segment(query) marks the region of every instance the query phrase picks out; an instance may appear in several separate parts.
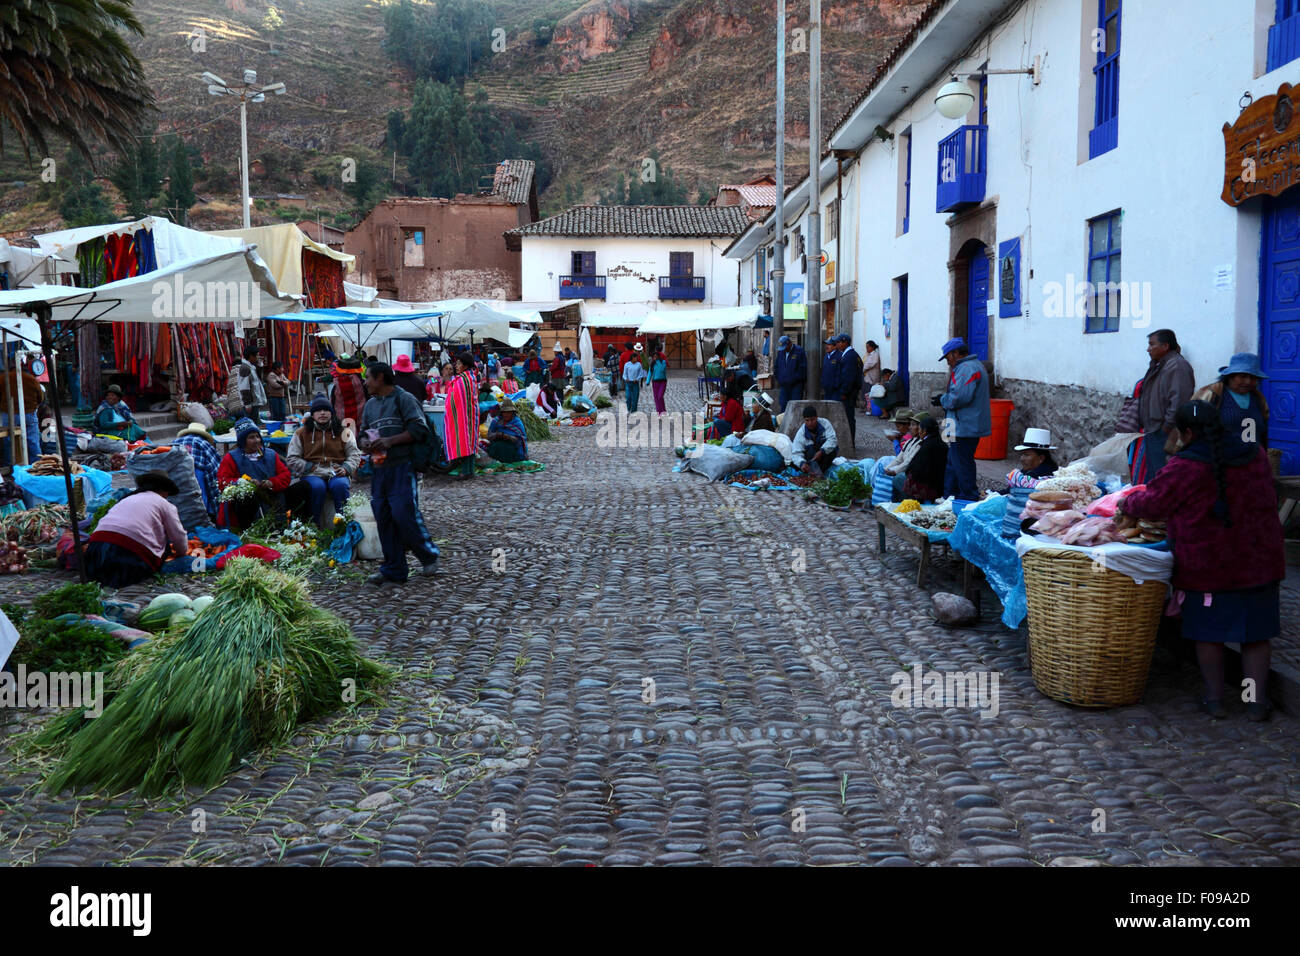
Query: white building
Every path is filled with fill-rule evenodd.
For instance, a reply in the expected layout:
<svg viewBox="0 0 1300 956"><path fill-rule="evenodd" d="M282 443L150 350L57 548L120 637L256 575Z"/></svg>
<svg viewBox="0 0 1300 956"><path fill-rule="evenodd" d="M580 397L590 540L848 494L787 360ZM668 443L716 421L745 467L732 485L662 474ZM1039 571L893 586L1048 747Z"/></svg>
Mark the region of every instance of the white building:
<svg viewBox="0 0 1300 956"><path fill-rule="evenodd" d="M507 231L507 245L518 244L522 251L522 287L524 300L582 300L583 323L593 328L593 340L599 352L604 342L597 329L608 328L610 341L621 341L627 330L636 328L651 312L733 306L740 304L737 263L723 256L724 250L749 222L742 207L680 206L577 206L552 217ZM673 365L695 366L695 344L670 342L669 357Z"/></svg>
<svg viewBox="0 0 1300 956"><path fill-rule="evenodd" d="M1300 471L1300 192L1300 179L1300 126L1284 83L1300 84L1300 4L1292 0L1182 0L1178 4L1133 0L935 0L829 135L827 156L853 157L858 224L854 344L871 337L882 345L882 362L908 373L911 403L922 407L946 379L938 346L952 335L963 335L991 365L997 394L1017 403L1010 434L1016 440L1027 425L1050 427L1072 456L1110 433L1119 406L1145 372L1147 335L1160 327L1174 329L1200 384L1210 382L1235 351L1260 352L1272 411L1270 442L1284 451L1284 472ZM957 73L972 94L967 115L947 120L936 107L936 95ZM1225 150L1225 126L1238 123L1230 156ZM1111 283L1100 295L1084 284L1090 280Z"/></svg>

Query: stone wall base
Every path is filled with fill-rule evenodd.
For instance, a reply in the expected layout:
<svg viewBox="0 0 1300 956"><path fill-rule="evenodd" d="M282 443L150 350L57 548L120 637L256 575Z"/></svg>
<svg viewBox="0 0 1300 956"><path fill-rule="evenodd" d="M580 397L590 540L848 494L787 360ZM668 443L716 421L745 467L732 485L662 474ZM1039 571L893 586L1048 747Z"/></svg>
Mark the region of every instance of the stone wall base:
<svg viewBox="0 0 1300 956"><path fill-rule="evenodd" d="M1111 436L1125 396L1079 386L1052 384L1016 379L1001 379L992 396L1011 400L1015 406L1010 419L1008 453L1021 442L1028 427L1048 428L1058 449L1054 454L1060 464L1085 456L1095 446ZM926 411L930 396L947 388L947 374L942 372L918 372L910 375L910 406ZM943 412L936 407L927 409L938 418Z"/></svg>

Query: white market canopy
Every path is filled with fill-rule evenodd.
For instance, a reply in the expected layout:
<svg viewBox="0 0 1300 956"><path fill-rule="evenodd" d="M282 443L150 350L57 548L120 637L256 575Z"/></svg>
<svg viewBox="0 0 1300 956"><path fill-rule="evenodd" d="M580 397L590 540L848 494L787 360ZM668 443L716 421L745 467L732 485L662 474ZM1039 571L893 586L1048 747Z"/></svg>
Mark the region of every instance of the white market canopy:
<svg viewBox="0 0 1300 956"><path fill-rule="evenodd" d="M31 314L34 303L48 303L54 321L92 320L106 322L181 323L250 320L301 310L300 300L279 290L269 270L251 246L240 245L232 251L177 262L154 271L87 289L74 286L43 285L27 289L0 291L0 318Z"/></svg>
<svg viewBox="0 0 1300 956"><path fill-rule="evenodd" d="M317 322L323 331L332 331L360 348L377 341L436 339L449 342L469 342L489 338L506 343L510 348L520 348L534 336L533 331L511 327L511 322L526 323L532 314L503 311L500 303L468 299L456 299L422 303L403 302L375 297L373 307L353 306L342 309L308 309L297 315L283 317L289 320Z"/></svg>
<svg viewBox="0 0 1300 956"><path fill-rule="evenodd" d="M736 307L662 311L650 313L637 328L638 335L658 335L711 330L727 330L754 327L763 313L758 305Z"/></svg>

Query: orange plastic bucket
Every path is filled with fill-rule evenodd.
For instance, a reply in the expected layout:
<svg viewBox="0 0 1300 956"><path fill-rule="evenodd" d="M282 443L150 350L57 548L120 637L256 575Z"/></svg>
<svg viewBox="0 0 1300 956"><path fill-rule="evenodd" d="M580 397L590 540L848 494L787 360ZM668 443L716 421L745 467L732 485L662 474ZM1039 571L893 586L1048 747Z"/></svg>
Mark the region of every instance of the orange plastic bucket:
<svg viewBox="0 0 1300 956"><path fill-rule="evenodd" d="M976 447L975 458L985 460L1002 460L1007 457L1009 442L1009 422L1014 406L1013 401L1002 399L990 399L992 430L991 434L982 438Z"/></svg>

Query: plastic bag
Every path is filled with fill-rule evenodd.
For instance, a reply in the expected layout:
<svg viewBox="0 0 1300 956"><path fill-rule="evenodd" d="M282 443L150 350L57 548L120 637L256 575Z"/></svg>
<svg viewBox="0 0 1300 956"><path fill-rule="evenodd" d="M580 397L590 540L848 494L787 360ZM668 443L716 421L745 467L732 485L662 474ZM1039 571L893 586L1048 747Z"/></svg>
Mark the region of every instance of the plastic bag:
<svg viewBox="0 0 1300 956"><path fill-rule="evenodd" d="M364 540L364 532L359 522L353 520L348 523L342 535L335 538L328 550L330 555L337 563L342 564L350 563L353 559L355 549Z"/></svg>
<svg viewBox="0 0 1300 956"><path fill-rule="evenodd" d="M753 460L753 468L770 472L780 472L786 465L785 459L777 449L769 446L759 445L751 445L746 443L737 445L735 450L741 454L749 454Z"/></svg>
<svg viewBox="0 0 1300 956"><path fill-rule="evenodd" d="M245 544L222 555L217 561L217 569L223 569L228 560L235 557L245 557L258 558L270 564L281 557L280 553L273 549L254 544Z"/></svg>
<svg viewBox="0 0 1300 956"><path fill-rule="evenodd" d="M163 471L177 486L179 494L168 499L177 509L184 528L193 529L208 523L209 519L196 476L193 456L182 447L174 447L170 452L145 455L134 453L127 458L126 469L133 478L154 471Z"/></svg>
<svg viewBox="0 0 1300 956"><path fill-rule="evenodd" d="M1089 505L1088 516L1098 516L1111 517L1115 516L1117 503L1124 497L1140 488L1145 488L1145 485L1136 485L1104 496L1096 500Z"/></svg>
<svg viewBox="0 0 1300 956"><path fill-rule="evenodd" d="M712 482L743 469L747 469L753 467L753 457L747 454L741 454L719 446L706 445L699 447L693 456L685 459L683 470L703 475Z"/></svg>
<svg viewBox="0 0 1300 956"><path fill-rule="evenodd" d="M1128 450L1133 441L1142 437L1140 432L1117 434L1093 448L1086 457L1070 463L1072 465L1083 465L1097 475L1114 475L1125 476L1129 474Z"/></svg>
<svg viewBox="0 0 1300 956"><path fill-rule="evenodd" d="M218 570L225 565L220 563L220 559L241 546L241 539L231 531L210 526L199 526L188 533L206 545L223 546L223 551L214 557L203 559L187 556L179 557L165 563L160 570L164 573L206 573Z"/></svg>
<svg viewBox="0 0 1300 956"><path fill-rule="evenodd" d="M182 403L178 408L178 417L180 421L197 423L210 430L215 424L210 412L200 402Z"/></svg>

